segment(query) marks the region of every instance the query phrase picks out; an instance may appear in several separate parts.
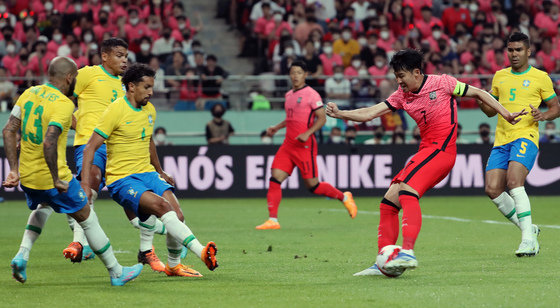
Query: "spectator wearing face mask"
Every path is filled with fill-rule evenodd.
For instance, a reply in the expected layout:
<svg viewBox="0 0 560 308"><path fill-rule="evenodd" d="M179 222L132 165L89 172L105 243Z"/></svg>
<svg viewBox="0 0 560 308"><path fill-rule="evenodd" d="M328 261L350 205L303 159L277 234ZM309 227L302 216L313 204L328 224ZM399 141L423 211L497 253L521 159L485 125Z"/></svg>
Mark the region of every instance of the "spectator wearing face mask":
<svg viewBox="0 0 560 308"><path fill-rule="evenodd" d="M38 76L42 76L46 75L49 63L56 55L47 51L46 44L44 41L40 40L34 45L33 52L30 56L29 62L32 70L34 74Z"/></svg>
<svg viewBox="0 0 560 308"><path fill-rule="evenodd" d="M324 32L322 26L318 24L316 19L314 15L314 9L309 7L305 9L306 19L303 23L299 23L294 29L293 35L294 39L298 42L300 46L304 46L305 41L309 38L309 34L314 30L320 31L322 35Z"/></svg>
<svg viewBox="0 0 560 308"><path fill-rule="evenodd" d="M386 23L384 26L381 26L379 34L379 38L377 42L377 46L382 49L386 52L392 51L393 49L393 44L396 40L392 33Z"/></svg>
<svg viewBox="0 0 560 308"><path fill-rule="evenodd" d="M476 142L478 144L491 144L493 143L492 139L490 135L490 125L486 123L481 123L479 126L479 137Z"/></svg>
<svg viewBox="0 0 560 308"><path fill-rule="evenodd" d="M346 27L348 27L351 31L353 36L360 32L363 32L364 30L361 20L359 20L355 18L355 12L354 8L351 7L346 9L345 14L345 18L341 20L339 26L344 29Z"/></svg>
<svg viewBox="0 0 560 308"><path fill-rule="evenodd" d="M356 144L355 143L355 140L357 135L357 131L355 127L353 126L348 126L345 131L345 135L344 140L345 144L352 145Z"/></svg>
<svg viewBox="0 0 560 308"><path fill-rule="evenodd" d="M99 23L95 25L94 25L93 29L97 41L102 41L103 39L103 34L107 32L112 33L114 33L117 29L112 23L109 19L109 12L104 9L103 9L99 11L99 20L98 18ZM55 38L53 34L53 39Z"/></svg>
<svg viewBox="0 0 560 308"><path fill-rule="evenodd" d="M325 90L328 100L335 103L339 106L344 107L350 107L351 88L351 84L349 80L344 78L343 69L345 69L341 66L335 66L333 76L327 79L325 83Z"/></svg>
<svg viewBox="0 0 560 308"><path fill-rule="evenodd" d="M430 44L432 50L437 52L441 52L441 49L438 42L441 39L448 41L449 37L443 33L441 26L439 24L435 24L432 28L432 32L430 36L426 37L426 39Z"/></svg>
<svg viewBox="0 0 560 308"><path fill-rule="evenodd" d="M251 10L250 16L250 20L254 22L255 21L262 17L263 15L262 5L266 3L270 6L271 10L272 11L279 11L283 13L285 13L285 9L280 6L275 2L271 0L261 0L254 5Z"/></svg>
<svg viewBox="0 0 560 308"><path fill-rule="evenodd" d="M363 64L360 55L354 55L352 58L351 65L345 68L344 73L345 76L350 77L358 76L359 75L358 71L362 68ZM367 75L367 70L366 73Z"/></svg>
<svg viewBox="0 0 560 308"><path fill-rule="evenodd" d="M287 22L283 20L283 14L279 11L275 11L272 18L273 22L266 25L264 33L270 43L272 41L278 41L281 36L283 31L287 31L291 35L293 32L291 25Z"/></svg>
<svg viewBox="0 0 560 308"><path fill-rule="evenodd" d="M470 142L463 138L462 131L462 125L459 123L458 122L457 129L457 138L456 143L459 144L467 144Z"/></svg>
<svg viewBox="0 0 560 308"><path fill-rule="evenodd" d="M172 29L168 27L164 27L161 33L161 37L154 41L152 48L152 53L157 56L161 59L172 53L173 47L174 39L171 35Z"/></svg>
<svg viewBox="0 0 560 308"><path fill-rule="evenodd" d="M556 123L552 121L548 121L545 125L545 130L544 132L541 136L539 140L540 143L556 143L560 142L560 139L557 132L556 127Z"/></svg>
<svg viewBox="0 0 560 308"><path fill-rule="evenodd" d="M150 37L146 36L144 36L140 39L139 44L140 51L136 54L136 58L137 62L148 64L153 55L151 52L151 47L152 49Z"/></svg>
<svg viewBox="0 0 560 308"><path fill-rule="evenodd" d="M388 74L389 70L386 57L384 54L376 54L374 58L374 63L375 64L370 67L369 67L368 71L371 76L373 76L373 79L378 87L379 87L381 82L383 81L385 76Z"/></svg>
<svg viewBox="0 0 560 308"><path fill-rule="evenodd" d="M81 47L80 46L80 42L76 40L71 43L70 44L70 54L67 56L70 58L75 62L78 68L82 68L88 64L88 60L87 59L82 53Z"/></svg>
<svg viewBox="0 0 560 308"><path fill-rule="evenodd" d="M461 0L452 0L452 6L447 8L443 11L442 18L442 22L446 30L449 35L455 35L455 27L457 23L464 23L468 28L472 28L473 24L470 15L470 11L466 8L461 8Z"/></svg>
<svg viewBox="0 0 560 308"><path fill-rule="evenodd" d="M465 97L456 98L458 101L458 106L463 109L464 108L478 108L478 104L476 103L476 99ZM459 77L458 80L464 83L468 84L477 88L482 88L482 84L480 78L476 77ZM464 69L462 71L462 75L472 75L477 74L475 65L473 61L469 61L461 67Z"/></svg>
<svg viewBox="0 0 560 308"><path fill-rule="evenodd" d="M415 23L415 27L419 30L422 37L428 37L432 35L432 27L436 24L441 24L441 20L433 15L431 6L423 6L421 9L421 18L416 18Z"/></svg>
<svg viewBox="0 0 560 308"><path fill-rule="evenodd" d="M16 50L16 46L13 42L9 42L6 46L6 54L3 56L2 61L2 66L6 68L11 76L17 76L18 71L19 55Z"/></svg>
<svg viewBox="0 0 560 308"><path fill-rule="evenodd" d="M128 9L128 18L127 22L124 27L126 33L126 37L129 43L133 43L134 41L134 45L139 46L141 38L150 34L150 30L144 21L140 17L139 9L135 7ZM141 63L146 63L145 61Z"/></svg>
<svg viewBox="0 0 560 308"><path fill-rule="evenodd" d="M336 126L335 126L331 128L331 129L328 140L327 139L327 144L342 144L344 141L342 134L342 132L340 128Z"/></svg>
<svg viewBox="0 0 560 308"><path fill-rule="evenodd" d="M556 35L557 29L560 22L559 15L559 8L557 4L551 2L549 11L541 12L536 14L534 20L535 25L541 30L543 35L552 37Z"/></svg>
<svg viewBox="0 0 560 308"><path fill-rule="evenodd" d="M8 45L12 45L14 47L10 47L11 54L12 53L17 53L21 47L21 42L13 37L14 30L13 27L8 24L7 25L4 21L4 25L1 29L3 38L5 39L1 40L0 41L0 56L3 56L9 53L7 49Z"/></svg>
<svg viewBox="0 0 560 308"><path fill-rule="evenodd" d="M362 60L368 68L376 64L374 58L377 54L381 54L386 55L385 51L377 46L378 36L374 31L367 32L367 45L363 46L360 52L360 56Z"/></svg>
<svg viewBox="0 0 560 308"><path fill-rule="evenodd" d="M323 53L321 53L319 57L321 61L323 69L323 74L327 76L332 76L334 72L334 67L338 65L343 66L342 58L340 55L333 52L332 42L327 41L323 43L323 47L322 49Z"/></svg>
<svg viewBox="0 0 560 308"><path fill-rule="evenodd" d="M225 107L221 104L216 104L212 106L211 111L213 118L206 126L206 138L209 145L224 145L229 144L229 137L233 135L234 131L233 127L229 121L222 119L225 112Z"/></svg>
<svg viewBox="0 0 560 308"><path fill-rule="evenodd" d="M333 52L340 55L342 58L344 67L347 67L351 65L352 57L355 55L359 55L360 51L360 46L358 42L352 38L352 31L350 27L347 26L343 28L342 34L340 39L336 40L333 44Z"/></svg>
<svg viewBox="0 0 560 308"><path fill-rule="evenodd" d="M163 127L156 127L153 134L153 139L156 146L166 146L173 145L172 143L167 140L167 132L165 128Z"/></svg>
<svg viewBox="0 0 560 308"><path fill-rule="evenodd" d="M391 144L405 144L405 134L402 125L398 125L400 126L396 126L393 132L391 140Z"/></svg>
<svg viewBox="0 0 560 308"><path fill-rule="evenodd" d="M380 126L376 127L373 133L374 134L374 138L368 139L364 141L364 144L369 145L376 145L387 144L389 140L384 140L385 132L384 128L381 124Z"/></svg>

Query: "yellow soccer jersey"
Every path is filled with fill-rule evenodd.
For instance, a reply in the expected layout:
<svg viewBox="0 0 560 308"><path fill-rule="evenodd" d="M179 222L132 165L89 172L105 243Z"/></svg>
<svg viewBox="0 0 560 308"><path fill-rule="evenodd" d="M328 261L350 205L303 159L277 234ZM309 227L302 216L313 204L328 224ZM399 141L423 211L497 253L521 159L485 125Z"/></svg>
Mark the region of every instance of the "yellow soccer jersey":
<svg viewBox="0 0 560 308"><path fill-rule="evenodd" d="M101 115L106 109L108 105L126 94L120 76L114 76L110 74L100 65L97 66L86 66L78 71L77 79L74 94L78 99L78 109L75 115L77 120L76 133L74 146L87 144L95 126L98 122Z"/></svg>
<svg viewBox="0 0 560 308"><path fill-rule="evenodd" d="M525 138L531 140L538 148L539 142L538 122L534 122L529 105L538 108L542 101L548 101L556 96L551 79L546 72L537 69L531 66L524 72L518 73L512 71L510 67L496 72L492 82L492 87L491 94L510 112L518 112L524 109L530 113L521 117L521 121L514 125L506 121L502 116L498 116L498 121L496 130L494 146L498 146L506 144L520 138Z"/></svg>
<svg viewBox="0 0 560 308"><path fill-rule="evenodd" d="M56 88L49 84L30 87L21 95L13 109L12 114L21 119L21 148L19 160L20 182L26 187L38 190L46 190L54 188L51 174L44 158L43 145L43 139L49 125L55 125L63 131L59 137L57 146L58 156L58 171L60 180L69 181L73 178L66 161L66 148L68 131L71 125L74 103Z"/></svg>
<svg viewBox="0 0 560 308"><path fill-rule="evenodd" d="M130 175L135 174L155 171L155 168L151 165L149 148L156 118L156 112L154 106L150 103L140 108L134 108L129 102L125 95L124 97L118 99L108 107L102 115L94 131L106 139L107 151L107 163L106 172L107 186L115 181Z"/></svg>

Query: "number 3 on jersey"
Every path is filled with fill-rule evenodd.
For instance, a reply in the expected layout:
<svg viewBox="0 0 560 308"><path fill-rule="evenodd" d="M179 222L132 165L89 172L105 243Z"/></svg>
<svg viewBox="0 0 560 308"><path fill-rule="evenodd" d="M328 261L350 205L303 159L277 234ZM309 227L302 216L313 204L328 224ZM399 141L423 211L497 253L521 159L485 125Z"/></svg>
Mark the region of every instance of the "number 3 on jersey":
<svg viewBox="0 0 560 308"><path fill-rule="evenodd" d="M117 99L118 93L116 90L112 90L112 93L113 95L111 99L111 103L115 101Z"/></svg>
<svg viewBox="0 0 560 308"><path fill-rule="evenodd" d="M43 106L39 105L34 109L33 114L37 116L33 123L36 129L35 133L27 131L27 123L32 112L33 106L33 102L27 101L24 106L24 114L22 126L22 138L25 142L29 139L32 143L36 144L40 144L43 140L43 129L42 124Z"/></svg>

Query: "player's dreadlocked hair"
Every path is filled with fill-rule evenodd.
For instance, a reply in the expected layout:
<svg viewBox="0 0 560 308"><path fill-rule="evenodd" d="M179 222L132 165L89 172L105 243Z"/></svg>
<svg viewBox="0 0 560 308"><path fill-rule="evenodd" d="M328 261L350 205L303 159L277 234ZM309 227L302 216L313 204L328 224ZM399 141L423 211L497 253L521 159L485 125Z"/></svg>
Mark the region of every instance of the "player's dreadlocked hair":
<svg viewBox="0 0 560 308"><path fill-rule="evenodd" d="M506 44L510 42L522 42L526 48L530 48L530 41L529 37L525 34L520 32L514 32L509 36L507 41Z"/></svg>
<svg viewBox="0 0 560 308"><path fill-rule="evenodd" d="M397 52L392 58L389 65L392 67L395 72L402 71L400 70L412 72L415 69L419 69L422 73L423 65L423 57L422 53L416 50L410 49L405 49Z"/></svg>
<svg viewBox="0 0 560 308"><path fill-rule="evenodd" d="M134 63L125 71L122 77L122 83L124 84L127 91L129 87L129 83L132 83L136 84L142 81L143 77L155 77L155 72L152 68L145 64L139 63Z"/></svg>
<svg viewBox="0 0 560 308"><path fill-rule="evenodd" d="M110 38L105 40L101 43L101 47L100 49L101 53L110 53L111 51L114 47L118 47L120 46L126 48L124 49L128 49L128 45L123 39L117 38Z"/></svg>

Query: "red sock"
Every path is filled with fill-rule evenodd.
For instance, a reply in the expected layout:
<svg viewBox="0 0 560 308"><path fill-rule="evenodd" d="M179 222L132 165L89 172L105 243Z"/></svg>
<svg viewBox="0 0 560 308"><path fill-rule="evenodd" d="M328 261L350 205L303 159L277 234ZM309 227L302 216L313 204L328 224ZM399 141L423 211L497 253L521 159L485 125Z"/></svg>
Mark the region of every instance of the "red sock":
<svg viewBox="0 0 560 308"><path fill-rule="evenodd" d="M378 228L378 251L381 251L382 248L388 245L395 245L398 237L399 231L399 217L398 215L400 210L397 205L390 201L384 198L380 204L380 220Z"/></svg>
<svg viewBox="0 0 560 308"><path fill-rule="evenodd" d="M269 213L269 217L273 218L277 218L278 216L278 208L282 198L281 184L277 181L275 179L271 178L267 195L267 200Z"/></svg>
<svg viewBox="0 0 560 308"><path fill-rule="evenodd" d="M399 193L399 201L403 211L402 224L403 242L402 249L413 249L414 245L419 233L421 228L422 220L421 209L420 209L418 196L410 192L401 190Z"/></svg>
<svg viewBox="0 0 560 308"><path fill-rule="evenodd" d="M322 195L330 198L337 199L341 201L344 199L344 195L342 192L326 182L320 182L318 185L313 188L310 189L310 191L317 195Z"/></svg>

